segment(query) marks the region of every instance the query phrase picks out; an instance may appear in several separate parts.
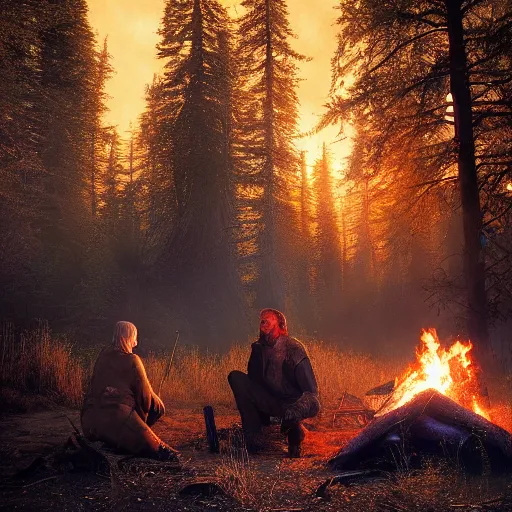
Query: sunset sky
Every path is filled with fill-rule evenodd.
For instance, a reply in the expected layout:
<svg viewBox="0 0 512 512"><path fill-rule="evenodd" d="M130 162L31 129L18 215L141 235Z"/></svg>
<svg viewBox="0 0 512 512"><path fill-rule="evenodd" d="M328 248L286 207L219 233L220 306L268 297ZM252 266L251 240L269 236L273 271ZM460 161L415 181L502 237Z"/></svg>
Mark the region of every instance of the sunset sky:
<svg viewBox="0 0 512 512"><path fill-rule="evenodd" d="M139 115L144 109L144 86L152 81L153 74L159 72L162 63L156 58L156 45L159 39L157 33L164 6L164 0L88 0L90 22L101 42L106 35L115 73L107 85L107 92L111 97L109 104L110 111L106 117L106 122L117 125L122 135L128 128L130 121L135 124ZM311 62L301 63L300 76L303 80L299 86L300 110L301 115L300 126L301 131L308 131L313 127L322 111L329 89L331 76L330 61L336 46L335 9L338 0L289 0L290 23L298 38L292 42L294 49L312 58ZM322 142L326 142L332 152L336 169L341 167L342 158L350 151L348 141L336 142L338 130L333 127L316 136L297 140L297 148L308 150L308 163L312 163L319 154ZM240 0L222 0L233 16L241 12Z"/></svg>

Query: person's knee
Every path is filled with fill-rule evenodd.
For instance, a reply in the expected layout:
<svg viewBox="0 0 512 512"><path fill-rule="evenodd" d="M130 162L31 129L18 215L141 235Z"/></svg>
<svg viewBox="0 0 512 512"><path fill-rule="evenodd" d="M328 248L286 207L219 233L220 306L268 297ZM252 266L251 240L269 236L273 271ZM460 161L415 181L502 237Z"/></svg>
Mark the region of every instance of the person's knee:
<svg viewBox="0 0 512 512"><path fill-rule="evenodd" d="M248 377L245 373L238 370L234 370L229 373L228 377L228 381L232 389L234 389L234 387L238 387L246 381Z"/></svg>
<svg viewBox="0 0 512 512"><path fill-rule="evenodd" d="M310 407L308 413L307 418L312 418L316 417L319 413L321 408L320 402L317 396L315 396L314 400L311 401Z"/></svg>

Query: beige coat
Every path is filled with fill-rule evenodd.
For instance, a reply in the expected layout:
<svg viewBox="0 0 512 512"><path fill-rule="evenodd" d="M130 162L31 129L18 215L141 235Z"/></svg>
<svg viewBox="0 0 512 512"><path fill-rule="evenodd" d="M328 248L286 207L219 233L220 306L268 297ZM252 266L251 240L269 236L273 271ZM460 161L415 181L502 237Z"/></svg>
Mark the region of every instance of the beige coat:
<svg viewBox="0 0 512 512"><path fill-rule="evenodd" d="M152 430L147 424L148 414L152 404L159 416L165 412L163 403L154 392L148 379L141 359L135 354L123 352L115 348L106 348L99 355L95 365L89 389L86 395L81 413L81 421L84 434L90 441L101 440L137 455L156 458L160 445L167 446Z"/></svg>

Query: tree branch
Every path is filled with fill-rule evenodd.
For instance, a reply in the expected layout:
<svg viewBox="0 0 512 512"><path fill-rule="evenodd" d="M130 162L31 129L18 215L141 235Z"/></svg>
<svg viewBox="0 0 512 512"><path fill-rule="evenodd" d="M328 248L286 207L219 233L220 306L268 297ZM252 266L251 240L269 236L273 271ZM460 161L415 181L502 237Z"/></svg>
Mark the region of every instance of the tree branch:
<svg viewBox="0 0 512 512"><path fill-rule="evenodd" d="M480 167L487 166L509 165L512 165L512 160L510 160L508 161L487 162L481 162L476 165L476 168L479 169Z"/></svg>
<svg viewBox="0 0 512 512"><path fill-rule="evenodd" d="M505 209L504 211L482 224L483 227L487 226L491 224L495 221L500 219L502 217L512 209L512 201Z"/></svg>
<svg viewBox="0 0 512 512"><path fill-rule="evenodd" d="M480 81L470 81L469 84L470 86L483 85L491 86L494 85L503 85L508 83L512 81L512 76L510 76L506 78L501 80Z"/></svg>
<svg viewBox="0 0 512 512"><path fill-rule="evenodd" d="M367 74L371 74L383 65L402 49L406 47L416 41L431 34L439 32L447 32L447 28L437 28L422 33L397 45L383 60L368 71Z"/></svg>
<svg viewBox="0 0 512 512"><path fill-rule="evenodd" d="M463 16L470 10L477 6L478 5L487 1L488 0L472 0L474 1L470 2L463 8L461 10Z"/></svg>
<svg viewBox="0 0 512 512"><path fill-rule="evenodd" d="M457 180L457 176L450 176L452 177L439 178L439 179L427 181L416 184L409 187L407 188L416 188L428 185L434 185L438 184L442 182L451 181L455 181Z"/></svg>

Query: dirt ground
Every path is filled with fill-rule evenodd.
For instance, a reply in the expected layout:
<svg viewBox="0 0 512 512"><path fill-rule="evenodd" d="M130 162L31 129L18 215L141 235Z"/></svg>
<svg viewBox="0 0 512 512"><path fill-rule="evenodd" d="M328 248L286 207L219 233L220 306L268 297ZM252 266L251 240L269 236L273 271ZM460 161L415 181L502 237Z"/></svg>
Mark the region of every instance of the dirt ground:
<svg viewBox="0 0 512 512"><path fill-rule="evenodd" d="M5 415L0 418L0 510L69 511L101 511L105 510L194 512L198 510L291 512L352 510L357 511L404 511L408 510L437 511L512 511L512 477L487 475L471 477L444 466L432 464L415 471L400 471L368 480L330 486L324 491L317 493L319 486L334 476L324 462L358 431L332 429L330 412L326 412L314 422L308 423L303 458L290 460L286 456L286 446L277 426L268 427L269 450L247 459L245 450L233 449L233 438L226 433L237 432L236 425L239 419L234 409L216 410L216 420L221 439L221 454L209 454L207 447L202 409L198 408L175 408L157 424L155 430L163 439L179 449L182 455L182 469L162 463L137 459L113 476L89 471L75 471L43 467L24 479L13 480L9 478L39 457L48 457L63 447L72 432L68 418L79 426L79 416L76 410L58 408L30 413Z"/></svg>

